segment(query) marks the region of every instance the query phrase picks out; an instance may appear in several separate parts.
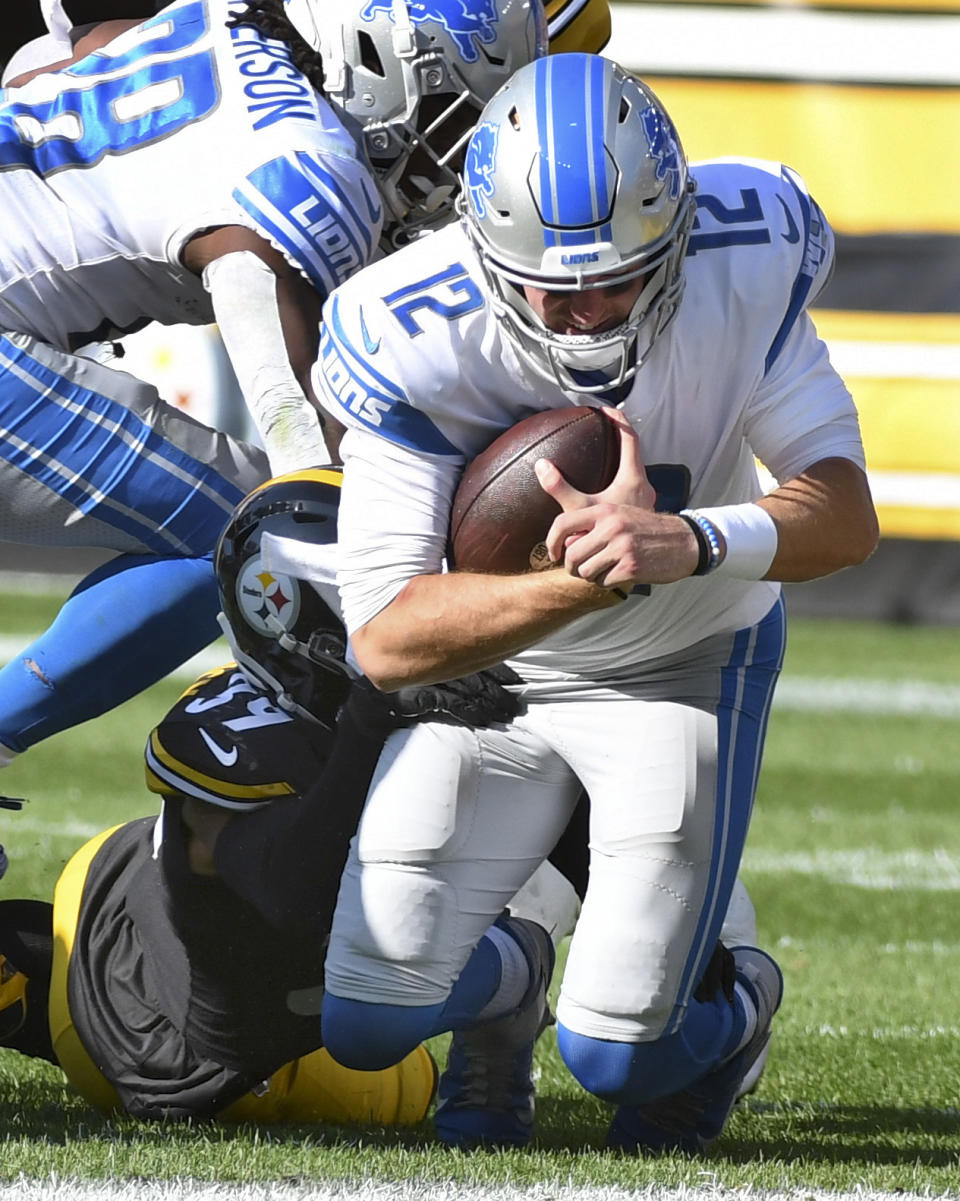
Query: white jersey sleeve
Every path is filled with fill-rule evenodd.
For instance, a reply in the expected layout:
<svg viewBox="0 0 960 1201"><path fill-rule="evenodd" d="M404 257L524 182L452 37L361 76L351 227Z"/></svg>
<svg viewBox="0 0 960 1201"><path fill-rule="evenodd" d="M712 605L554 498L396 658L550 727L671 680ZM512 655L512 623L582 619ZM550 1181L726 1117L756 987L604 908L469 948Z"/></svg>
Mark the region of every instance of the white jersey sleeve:
<svg viewBox="0 0 960 1201"><path fill-rule="evenodd" d="M422 455L465 462L503 430L536 409L576 403L556 389L545 388L543 401L530 403L538 378L520 363L491 314L472 251L459 225L453 224L381 260L339 289L325 305L319 362L312 376L316 395L338 421L349 427L367 430ZM519 390L510 386L510 379L520 380ZM513 391L518 390L519 404L513 402Z"/></svg>
<svg viewBox="0 0 960 1201"><path fill-rule="evenodd" d="M447 517L460 472L455 460L426 458L362 429L349 429L340 447L345 469L337 522L350 530L349 546L340 549L338 579L345 624L349 634L365 624L396 597L408 580L417 575L438 573L444 570L448 531Z"/></svg>
<svg viewBox="0 0 960 1201"><path fill-rule="evenodd" d="M744 427L746 437L754 453L776 479L784 481L793 478L817 461L832 457L845 457L865 469L865 460L857 414L852 399L831 365L826 345L818 338L811 318L804 312L799 315L766 372L752 399Z"/></svg>
<svg viewBox="0 0 960 1201"><path fill-rule="evenodd" d="M827 347L818 337L807 309L829 282L834 266L835 243L831 228L800 177L790 167L753 161L739 167L722 159L728 175L739 175L742 216L757 217L763 211L765 227L747 221L738 227L740 237L769 237L771 250L762 257L763 280L758 273L745 273L748 287L764 289L774 314L782 314L764 358L762 375L746 409L744 433L752 451L778 480L793 478L816 461L832 456L845 457L865 466L856 411L847 388L830 363ZM705 193L698 201L698 226L705 230L711 217L713 229L693 237L723 240L723 220L729 221L731 211ZM748 187L750 171L761 186Z"/></svg>

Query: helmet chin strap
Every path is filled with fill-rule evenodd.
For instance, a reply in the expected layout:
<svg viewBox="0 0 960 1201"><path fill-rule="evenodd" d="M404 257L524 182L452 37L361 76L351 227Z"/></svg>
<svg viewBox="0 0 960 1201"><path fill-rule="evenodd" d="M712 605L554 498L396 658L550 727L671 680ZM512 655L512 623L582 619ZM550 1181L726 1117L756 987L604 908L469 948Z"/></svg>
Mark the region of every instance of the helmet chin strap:
<svg viewBox="0 0 960 1201"><path fill-rule="evenodd" d="M285 688L282 682L258 661L241 649L236 642L232 629L224 613L220 611L217 620L238 665L257 682L270 691L280 708L326 728L326 724L298 703ZM307 646L292 636L271 613L263 619L270 632L275 635L281 648L291 654L299 655L315 665L327 668L351 680L358 678L359 674L347 663L324 654L311 653Z"/></svg>
<svg viewBox="0 0 960 1201"><path fill-rule="evenodd" d="M243 651L236 643L232 630L224 613L220 612L217 619L237 663L245 673L253 678L255 682L270 691L279 707L288 712L292 712L309 720L315 724L320 724L315 717L296 703L289 693L285 691L282 683L261 664Z"/></svg>
<svg viewBox="0 0 960 1201"><path fill-rule="evenodd" d="M293 637L273 614L266 614L264 622L270 632L276 636L279 646L289 653L298 655L313 664L327 668L350 679L356 678L357 674L346 662L313 648Z"/></svg>

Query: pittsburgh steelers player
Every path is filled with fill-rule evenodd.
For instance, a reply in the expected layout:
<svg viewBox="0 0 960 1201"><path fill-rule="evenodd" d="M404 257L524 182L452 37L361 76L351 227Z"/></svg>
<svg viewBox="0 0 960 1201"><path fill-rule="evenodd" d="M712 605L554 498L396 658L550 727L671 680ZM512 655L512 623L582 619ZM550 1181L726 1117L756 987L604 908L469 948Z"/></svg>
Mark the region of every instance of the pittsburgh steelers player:
<svg viewBox="0 0 960 1201"><path fill-rule="evenodd" d="M397 723L420 719L481 722L506 719L519 705L494 673L390 697L355 686L344 659L345 637L337 614L313 588L264 572L259 549L265 536L327 550L334 537L340 478L336 471L310 471L268 482L239 505L221 540L217 563L226 625L238 662L201 676L150 734L145 751L147 788L162 798L162 811L104 832L76 851L57 883L53 905L27 900L0 900L0 1044L59 1064L84 1098L103 1111L117 1108L141 1118L408 1123L422 1120L434 1094L434 1063L422 1046L384 1071L356 1073L335 1064L323 1050L319 1016L324 948L346 851L384 737ZM514 930L534 925L516 917L505 919Z"/></svg>

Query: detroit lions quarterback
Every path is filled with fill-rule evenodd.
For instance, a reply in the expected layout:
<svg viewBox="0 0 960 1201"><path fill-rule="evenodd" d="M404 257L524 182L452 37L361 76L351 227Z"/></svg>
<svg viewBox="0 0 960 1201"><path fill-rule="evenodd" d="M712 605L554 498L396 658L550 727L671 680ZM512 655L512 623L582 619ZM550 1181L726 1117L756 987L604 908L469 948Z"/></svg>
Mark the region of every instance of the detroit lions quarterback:
<svg viewBox="0 0 960 1201"><path fill-rule="evenodd" d="M435 1122L445 1141L521 1143L531 1136L531 1041L544 1020L549 957L529 946L526 967L507 954L494 969L473 951L484 928L557 839L582 786L591 795L590 878L556 1010L561 1056L585 1089L615 1105L607 1144L626 1151L705 1148L721 1133L734 1100L762 1055L783 990L778 964L758 947L738 946L716 972L718 937L748 827L786 628L779 580L806 580L864 561L878 539L855 408L807 311L831 273L834 236L800 177L781 163L729 159L688 165L673 123L653 93L609 60L563 53L524 66L487 106L467 148L460 222L368 268L328 298L314 386L324 406L345 425L338 584L358 664L383 689L456 675L505 658L523 680L524 712L506 724L477 732L427 725L393 733L385 746L344 874L326 965L325 1040L335 1059L372 1069L442 1029L455 1029ZM621 467L608 490L583 496L542 460L537 478L562 508L546 540L554 569L508 577L443 571L451 500L463 464L529 412L585 402L603 406L621 436ZM472 1022L450 1015L451 981L475 988ZM471 1067L479 1047L499 1046L503 1071L492 1082ZM759 457L779 484L763 496L754 460Z"/></svg>
<svg viewBox="0 0 960 1201"><path fill-rule="evenodd" d="M310 396L309 369L316 356L320 301L377 253L381 234L440 220L451 208L457 156L480 109L513 69L546 51L541 0L437 0L429 6L360 0L334 5L309 0L178 0L142 23L112 21L81 35L57 70L25 72L0 94L0 196L5 214L0 277L0 542L99 547L118 555L83 581L50 628L0 673L0 764L58 730L95 716L145 688L216 637L216 587L209 555L234 504L270 474L330 461L335 451ZM76 353L86 344L111 339L150 322L208 324L216 319L246 402L255 416L267 454L194 422L138 379Z"/></svg>

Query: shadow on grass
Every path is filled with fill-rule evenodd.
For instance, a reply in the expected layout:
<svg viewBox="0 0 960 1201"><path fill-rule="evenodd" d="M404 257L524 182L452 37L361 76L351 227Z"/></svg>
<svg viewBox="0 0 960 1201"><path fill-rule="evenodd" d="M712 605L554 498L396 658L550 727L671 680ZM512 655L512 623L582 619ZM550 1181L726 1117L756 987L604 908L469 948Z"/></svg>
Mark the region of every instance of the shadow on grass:
<svg viewBox="0 0 960 1201"><path fill-rule="evenodd" d="M122 1115L104 1115L89 1107L68 1089L31 1086L6 1089L0 1079L0 1129L6 1139L45 1143L55 1146L84 1142L107 1142L120 1146L143 1146L169 1144L172 1137L183 1147L255 1141L262 1145L366 1146L401 1147L414 1152L436 1145L430 1120L413 1127L396 1128L354 1126L342 1127L331 1124L294 1125L281 1123L257 1126L213 1121L142 1121Z"/></svg>
<svg viewBox="0 0 960 1201"><path fill-rule="evenodd" d="M821 1104L766 1104L754 1102L736 1113L727 1131L702 1161L738 1164L766 1162L887 1166L921 1165L932 1168L956 1165L960 1135L960 1110ZM414 1153L437 1149L431 1120L410 1128L342 1127L331 1125L274 1125L254 1127L212 1122L181 1123L141 1122L124 1116L108 1117L89 1108L65 1086L48 1079L35 1079L12 1087L0 1076L0 1128L7 1139L44 1142L56 1146L86 1142L107 1142L117 1146L144 1147L169 1143L172 1135L182 1147L244 1143L283 1146L398 1148ZM592 1097L559 1098L546 1096L539 1101L536 1137L531 1149L542 1152L603 1153L605 1136L612 1110Z"/></svg>
<svg viewBox="0 0 960 1201"><path fill-rule="evenodd" d="M945 1168L956 1164L960 1137L960 1111L875 1105L811 1104L753 1104L743 1113L750 1123L750 1132L740 1135L744 1120L737 1115L711 1155L736 1163L775 1160L881 1166L916 1165ZM758 1133L766 1124L772 1129L768 1137ZM936 1140L946 1145L931 1146Z"/></svg>
<svg viewBox="0 0 960 1201"><path fill-rule="evenodd" d="M882 1106L764 1104L755 1102L736 1112L722 1138L707 1152L703 1162L721 1160L736 1164L762 1161L859 1164L878 1166L917 1165L944 1167L956 1165L960 1143L960 1110ZM537 1142L542 1149L559 1150L576 1144L588 1151L602 1152L612 1110L591 1098L544 1098L538 1105Z"/></svg>

